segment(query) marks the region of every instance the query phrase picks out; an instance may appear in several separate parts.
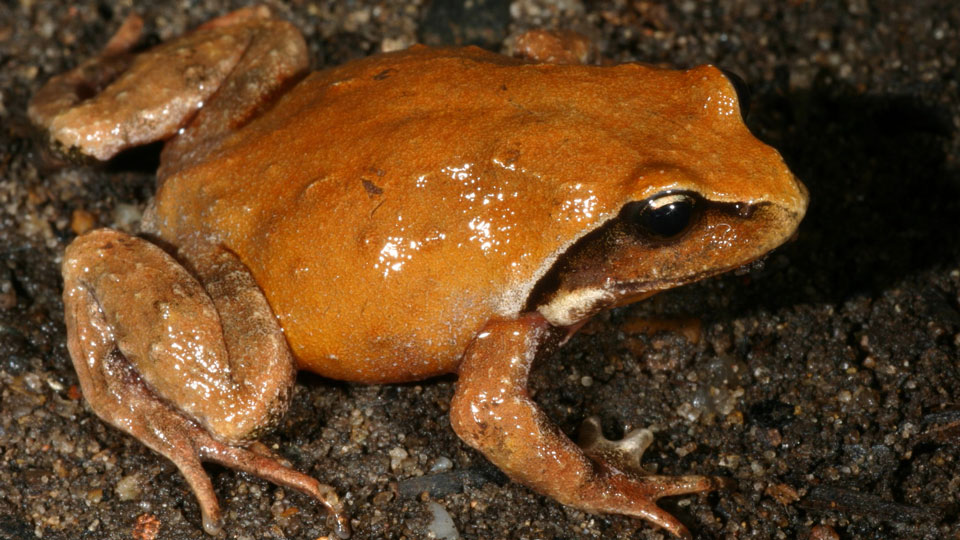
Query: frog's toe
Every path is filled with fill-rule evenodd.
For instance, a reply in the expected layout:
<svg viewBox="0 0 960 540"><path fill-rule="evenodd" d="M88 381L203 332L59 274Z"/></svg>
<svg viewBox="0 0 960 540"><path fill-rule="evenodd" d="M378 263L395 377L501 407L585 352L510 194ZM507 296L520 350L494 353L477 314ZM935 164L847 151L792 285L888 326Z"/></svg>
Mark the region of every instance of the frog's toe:
<svg viewBox="0 0 960 540"><path fill-rule="evenodd" d="M657 500L664 497L700 493L716 489L722 485L718 479L704 476L668 476L654 475L640 476L626 472L608 470L603 475L604 481L599 484L595 492L597 499L588 501L588 505L598 512L628 515L642 518L651 522L680 538L691 538L688 529L674 516L657 505Z"/></svg>
<svg viewBox="0 0 960 540"><path fill-rule="evenodd" d="M249 448L225 444L217 441L207 435L201 446L203 459L218 463L226 467L246 472L272 482L301 492L321 502L328 510L332 519L332 527L339 538L345 539L350 537L351 533L348 519L337 494L333 487L322 483L312 477L294 470L262 445Z"/></svg>
<svg viewBox="0 0 960 540"><path fill-rule="evenodd" d="M209 477L201 465L201 461L210 461L255 475L276 484L297 490L321 502L329 511L333 521L332 528L340 538L350 538L349 524L336 492L333 488L291 468L288 464L261 445L254 450L220 442L198 425L161 403L155 403L152 408L149 429L141 425L134 429L134 435L151 447L173 461L184 476L196 496L201 511L203 527L206 533L217 536L223 528L222 513Z"/></svg>
<svg viewBox="0 0 960 540"><path fill-rule="evenodd" d="M650 494L650 498L655 500L664 497L702 493L719 489L727 484L722 478L697 475L671 476L651 475L641 478L640 482Z"/></svg>
<svg viewBox="0 0 960 540"><path fill-rule="evenodd" d="M266 458L275 460L276 461L285 467L292 468L293 464L288 460L284 458L280 455L274 452L264 444L259 441L252 441L247 447L247 449L254 453Z"/></svg>
<svg viewBox="0 0 960 540"><path fill-rule="evenodd" d="M620 441L614 441L607 438L602 434L600 419L596 416L591 416L583 421L579 430L578 442L585 454L596 461L608 464L618 469L642 475L647 474L642 467L641 462L643 454L653 441L653 432L648 429L635 429L624 435Z"/></svg>
<svg viewBox="0 0 960 540"><path fill-rule="evenodd" d="M217 536L222 532L223 524L222 518L212 519L208 518L205 514L203 517L203 528L206 533L212 536Z"/></svg>
<svg viewBox="0 0 960 540"><path fill-rule="evenodd" d="M206 532L215 536L220 533L223 523L220 507L209 477L201 465L201 461L211 461L233 469L244 471L272 482L301 492L321 502L328 510L332 518L332 527L338 537L345 539L350 537L349 523L335 489L291 468L287 462L278 457L261 445L255 449L220 442L198 425L161 403L155 403L151 415L149 428L139 426L133 430L135 436L174 462L194 492L201 510L203 527Z"/></svg>

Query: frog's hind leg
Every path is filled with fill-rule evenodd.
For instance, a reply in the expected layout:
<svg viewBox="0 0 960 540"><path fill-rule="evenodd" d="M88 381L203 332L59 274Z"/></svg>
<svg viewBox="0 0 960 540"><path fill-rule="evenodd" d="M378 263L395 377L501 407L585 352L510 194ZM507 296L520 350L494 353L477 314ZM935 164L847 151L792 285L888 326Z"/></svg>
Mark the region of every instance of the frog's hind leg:
<svg viewBox="0 0 960 540"><path fill-rule="evenodd" d="M185 477L200 505L204 530L210 534L218 534L222 526L221 511L210 480L202 467L196 446L211 442L208 434L158 399L149 389L113 345L98 335L107 326L100 316L79 324L75 321L91 315L84 306L74 305L67 315L67 325L73 327L68 345L73 356L81 355L82 360L74 362L84 395L94 412L102 419L133 436L150 448L171 460Z"/></svg>
<svg viewBox="0 0 960 540"><path fill-rule="evenodd" d="M139 40L143 21L135 15L129 18L101 53L72 70L52 78L34 95L27 109L32 123L47 129L52 139L65 147L102 160L109 159L124 149L174 137L185 128L195 128L200 122L193 121L200 111L211 109L206 127L194 136L188 135L184 147L198 153L192 146L202 142L209 149L218 135L231 130L237 122L246 120L261 103L306 70L308 63L305 43L298 30L289 23L275 18L264 5L241 9L211 21L189 33L138 54L130 52ZM177 170L177 163L164 163L167 171Z"/></svg>
<svg viewBox="0 0 960 540"><path fill-rule="evenodd" d="M339 537L350 534L334 489L288 467L250 443L284 413L294 381L294 362L275 318L251 276L230 252L213 247L193 248L191 262L204 268L196 280L168 254L146 241L104 228L77 238L66 250L63 266L65 315L69 348L84 395L97 415L173 461L185 476L200 503L205 531L216 534L221 525L219 504L200 461L212 461L250 473L315 497L331 511Z"/></svg>
<svg viewBox="0 0 960 540"><path fill-rule="evenodd" d="M140 39L144 22L138 15L129 15L98 56L85 61L75 68L52 78L33 96L28 107L28 115L35 124L49 128L56 117L71 109L84 100L98 94L121 74L128 70L135 56L130 52Z"/></svg>

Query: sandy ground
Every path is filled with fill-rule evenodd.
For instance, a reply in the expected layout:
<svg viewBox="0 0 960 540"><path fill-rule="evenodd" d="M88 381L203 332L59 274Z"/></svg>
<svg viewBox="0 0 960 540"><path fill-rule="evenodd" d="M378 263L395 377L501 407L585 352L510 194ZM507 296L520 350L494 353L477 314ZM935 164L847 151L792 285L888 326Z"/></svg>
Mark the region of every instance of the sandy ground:
<svg viewBox="0 0 960 540"><path fill-rule="evenodd" d="M778 148L810 189L812 205L796 241L773 253L762 270L709 280L603 316L534 373L532 388L547 413L570 434L586 416L599 415L611 438L626 427L653 426L657 437L644 463L653 471L718 475L731 479L729 490L664 502L699 538L960 538L956 499L960 490L960 159L958 75L960 4L950 1L744 1L726 3L494 0L415 2L359 1L272 4L305 33L316 68L415 43L476 43L497 50L505 37L534 26L572 28L590 36L607 58L689 66L712 61L741 74L753 90L752 130ZM132 8L131 2L19 0L0 3L0 538L202 538L197 504L173 465L97 419L85 405L65 348L58 266L75 210L87 211L97 224L132 228L152 190L156 149L101 167L59 163L24 117L26 101L44 80L94 53ZM337 487L354 519L355 538L424 538L445 532L429 522L442 506L463 539L664 538L664 534L635 519L594 516L568 509L511 482L453 435L446 416L453 378L396 386L359 386L301 375L291 412L265 441L300 468ZM317 538L329 534L323 510L306 498L234 471L209 467L228 518L227 538ZM242 4L210 0L139 6L155 43ZM650 315L671 321L675 330L647 336L641 330Z"/></svg>

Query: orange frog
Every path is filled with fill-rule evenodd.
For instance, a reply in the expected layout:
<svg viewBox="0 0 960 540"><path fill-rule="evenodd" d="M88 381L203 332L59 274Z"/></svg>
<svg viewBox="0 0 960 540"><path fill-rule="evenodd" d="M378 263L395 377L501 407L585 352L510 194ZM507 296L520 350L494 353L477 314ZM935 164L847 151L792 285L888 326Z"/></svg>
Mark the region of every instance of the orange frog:
<svg viewBox="0 0 960 540"><path fill-rule="evenodd" d="M712 478L644 475L638 465L643 446L632 436L619 445L596 436L581 449L554 426L527 394L527 378L534 358L552 350L596 313L754 261L792 236L807 208L807 193L774 149L756 140L744 125L734 84L711 65L678 72L636 64L605 67L540 63L469 48L436 49L419 46L308 74L304 39L292 25L255 6L214 20L183 37L135 56L127 53L139 34L138 19L130 18L100 56L48 82L31 103L30 116L60 144L104 160L131 146L164 139L156 196L143 218L143 239L103 228L78 237L66 250L63 267L68 345L85 397L98 415L176 463L198 498L207 533L221 530L221 509L200 461L217 462L307 493L330 508L340 537L350 533L335 490L289 468L254 440L285 412L297 368L341 380L371 383L412 381L452 372L459 376L449 416L455 433L516 480L567 505L591 512L639 516L683 537L686 527L654 503L660 497L701 492L717 487Z"/></svg>

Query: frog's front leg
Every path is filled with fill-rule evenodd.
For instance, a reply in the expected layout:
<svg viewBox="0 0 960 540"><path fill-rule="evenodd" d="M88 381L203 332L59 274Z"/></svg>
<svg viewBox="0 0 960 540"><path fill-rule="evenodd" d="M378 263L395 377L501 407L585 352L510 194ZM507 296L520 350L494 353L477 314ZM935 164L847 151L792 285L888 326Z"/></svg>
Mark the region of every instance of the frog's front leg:
<svg viewBox="0 0 960 540"><path fill-rule="evenodd" d="M205 531L214 534L221 529L220 506L200 461L213 461L306 493L322 502L336 518L335 528L342 538L349 535L335 490L287 467L254 444L252 439L273 425L286 409L294 379L294 362L280 328L263 295L244 266L228 251L198 240L183 251L198 276L197 280L164 251L144 240L104 228L77 238L66 250L63 266L65 314L69 349L85 397L97 415L173 461L185 476L200 503Z"/></svg>
<svg viewBox="0 0 960 540"><path fill-rule="evenodd" d="M527 393L527 380L532 363L538 351L549 350L562 336L538 313L511 320L493 321L487 325L467 351L461 364L456 390L451 406L451 422L456 433L466 442L477 449L512 478L562 503L591 512L623 514L644 518L678 536L689 537L689 532L677 519L657 506L655 501L662 497L708 491L716 487L716 481L708 477L694 476L675 477L643 475L624 466L627 460L607 459L604 452L593 452L593 461L548 419Z"/></svg>

